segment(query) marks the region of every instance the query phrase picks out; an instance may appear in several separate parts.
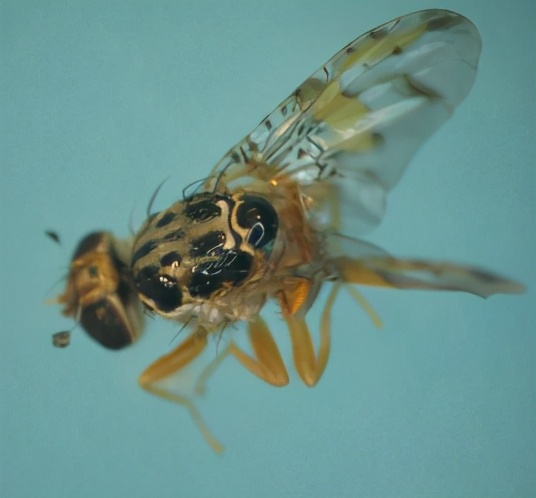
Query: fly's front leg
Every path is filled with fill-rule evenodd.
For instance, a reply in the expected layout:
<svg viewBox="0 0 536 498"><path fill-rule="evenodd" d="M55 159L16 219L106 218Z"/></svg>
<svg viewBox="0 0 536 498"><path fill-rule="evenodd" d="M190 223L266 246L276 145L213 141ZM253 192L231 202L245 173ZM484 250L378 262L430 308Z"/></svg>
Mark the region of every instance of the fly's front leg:
<svg viewBox="0 0 536 498"><path fill-rule="evenodd" d="M267 326L260 316L256 316L248 324L248 335L253 351L254 357L250 356L240 349L236 344L232 343L229 348L230 351L245 368L262 380L274 386L279 387L287 385L289 381L288 374L278 348Z"/></svg>
<svg viewBox="0 0 536 498"><path fill-rule="evenodd" d="M331 333L330 320L331 309L335 298L341 284L336 283L333 286L327 299L321 319L319 344L318 349L318 354L315 355L314 347L312 337L304 317L290 312L292 308L288 306L287 300L280 296L280 304L284 318L287 323L290 332L293 351L293 356L296 369L300 377L305 384L310 387L314 386L320 379L326 367L330 351L330 337Z"/></svg>
<svg viewBox="0 0 536 498"><path fill-rule="evenodd" d="M140 386L147 391L155 395L184 406L189 412L201 433L210 446L217 452L223 451L223 447L212 434L202 419L197 408L192 401L191 396L176 394L172 388L158 385L192 363L204 351L208 341L208 331L199 326L188 338L172 351L158 359L141 374L138 381ZM202 391L209 374L214 370L214 364L219 364L228 353L227 350L215 358L204 370L199 377L196 387L196 391Z"/></svg>

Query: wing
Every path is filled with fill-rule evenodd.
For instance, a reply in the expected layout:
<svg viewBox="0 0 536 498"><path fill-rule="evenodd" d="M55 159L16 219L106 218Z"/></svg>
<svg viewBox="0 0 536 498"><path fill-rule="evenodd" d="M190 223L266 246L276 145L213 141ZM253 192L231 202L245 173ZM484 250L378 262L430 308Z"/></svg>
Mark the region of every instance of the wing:
<svg viewBox="0 0 536 498"><path fill-rule="evenodd" d="M385 208L387 192L395 186L416 150L451 114L468 93L475 78L481 46L479 34L473 24L461 15L443 10L426 10L395 19L361 36L341 50L309 78L239 143L228 152L216 166L204 186L206 190L244 188L255 189L255 182L276 182L286 177L299 183L304 196L313 200L309 214L311 222L320 228L332 227L341 232L354 235L372 229L381 221ZM329 201L337 198L337 205Z"/></svg>

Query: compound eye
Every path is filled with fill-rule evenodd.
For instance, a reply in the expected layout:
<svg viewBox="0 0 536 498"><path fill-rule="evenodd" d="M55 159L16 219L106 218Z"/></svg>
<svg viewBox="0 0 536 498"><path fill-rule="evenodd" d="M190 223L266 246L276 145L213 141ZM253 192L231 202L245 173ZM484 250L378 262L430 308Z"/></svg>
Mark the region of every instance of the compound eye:
<svg viewBox="0 0 536 498"><path fill-rule="evenodd" d="M236 220L240 227L250 229L245 241L255 248L261 248L273 242L277 234L278 226L278 217L276 212L272 205L265 199L261 197L246 195L241 196L242 203L238 206L236 214Z"/></svg>
<svg viewBox="0 0 536 498"><path fill-rule="evenodd" d="M138 291L144 296L153 301L155 306L158 311L166 312L170 312L181 306L182 302L182 295L176 279L168 275L158 273L158 267L145 267L136 275L135 284Z"/></svg>

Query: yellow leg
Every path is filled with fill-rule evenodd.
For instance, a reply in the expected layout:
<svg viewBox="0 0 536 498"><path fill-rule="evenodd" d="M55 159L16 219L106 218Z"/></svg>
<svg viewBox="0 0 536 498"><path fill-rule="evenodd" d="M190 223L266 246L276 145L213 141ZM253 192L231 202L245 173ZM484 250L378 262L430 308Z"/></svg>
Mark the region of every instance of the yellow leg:
<svg viewBox="0 0 536 498"><path fill-rule="evenodd" d="M320 379L326 367L330 351L330 337L331 333L330 322L331 307L341 284L336 283L333 287L329 295L321 318L319 347L317 357L315 355L313 342L307 325L304 318L299 318L294 315L287 313L283 308L283 315L288 325L291 337L295 367L300 377L305 384L310 387L314 386Z"/></svg>
<svg viewBox="0 0 536 498"><path fill-rule="evenodd" d="M370 304L361 293L354 288L347 284L346 288L350 295L354 298L367 314L374 325L378 329L382 328L382 320Z"/></svg>
<svg viewBox="0 0 536 498"><path fill-rule="evenodd" d="M230 349L227 345L223 351L217 351L216 356L207 366L200 374L195 386L195 394L200 396L204 394L206 388L206 384L208 380L223 360L230 354Z"/></svg>
<svg viewBox="0 0 536 498"><path fill-rule="evenodd" d="M376 269L369 268L366 263L368 260L360 260L347 257L340 257L333 261L338 268L341 275L345 282L363 285L393 288L397 288L397 286L384 275ZM374 260L387 262L394 259L392 258L371 258Z"/></svg>
<svg viewBox="0 0 536 498"><path fill-rule="evenodd" d="M283 311L284 312L291 315L295 315L309 298L312 286L310 281L307 279L299 277L289 277L285 279L283 288L279 291L278 296L280 305Z"/></svg>
<svg viewBox="0 0 536 498"><path fill-rule="evenodd" d="M353 283L401 289L420 289L461 291L471 293L483 297L487 297L497 293L523 293L526 287L516 282L474 267L452 264L445 262L432 262L419 260L399 259L391 257L374 257L357 260L346 257L340 257L332 261L338 267L341 277L348 283Z"/></svg>
<svg viewBox="0 0 536 498"><path fill-rule="evenodd" d="M248 335L252 346L254 357L250 356L237 347L233 342L230 346L230 351L245 368L262 380L274 386L279 387L287 385L289 381L288 374L277 346L268 328L262 318L256 316L248 325Z"/></svg>
<svg viewBox="0 0 536 498"><path fill-rule="evenodd" d="M201 354L207 345L207 340L208 332L202 328L197 328L187 339L171 352L161 357L148 367L141 375L138 381L140 386L147 391L155 395L184 406L189 412L201 433L210 446L217 452L223 452L223 447L212 434L202 419L200 414L190 398L176 394L167 389L155 386L157 383L176 373L189 364ZM208 376L203 373L200 378L201 383L205 382ZM198 390L203 387L198 380ZM209 369L212 373L211 365L205 371L206 373ZM219 363L221 358L215 359Z"/></svg>

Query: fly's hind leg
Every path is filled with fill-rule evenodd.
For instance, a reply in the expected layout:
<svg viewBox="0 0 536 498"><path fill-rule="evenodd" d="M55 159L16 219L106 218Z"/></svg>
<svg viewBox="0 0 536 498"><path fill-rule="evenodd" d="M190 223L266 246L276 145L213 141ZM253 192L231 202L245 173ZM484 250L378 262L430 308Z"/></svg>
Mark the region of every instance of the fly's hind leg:
<svg viewBox="0 0 536 498"><path fill-rule="evenodd" d="M267 326L260 316L255 316L248 324L248 334L253 352L253 357L247 354L243 351L235 344L231 343L229 350L245 368L265 382L277 387L288 385L289 379L287 371L277 346Z"/></svg>
<svg viewBox="0 0 536 498"><path fill-rule="evenodd" d="M288 307L284 299L280 299L280 303L284 318L287 323L290 332L293 351L293 356L296 369L300 377L305 384L310 387L314 386L320 379L326 367L330 351L330 338L331 334L330 319L331 310L337 293L340 287L340 283L335 283L332 288L328 296L321 319L319 343L318 348L318 354L315 355L314 347L312 337L304 317L289 312Z"/></svg>
<svg viewBox="0 0 536 498"><path fill-rule="evenodd" d="M155 395L184 406L189 412L204 438L215 452L223 452L223 447L213 435L204 422L197 408L188 394L181 395L174 392L172 388L159 385L182 369L188 366L203 353L208 342L208 333L205 328L199 327L183 342L171 352L161 357L148 367L140 376L138 381L140 386L147 391ZM228 353L227 349L215 358L204 370L200 375L195 388L195 392L201 392L209 375Z"/></svg>

